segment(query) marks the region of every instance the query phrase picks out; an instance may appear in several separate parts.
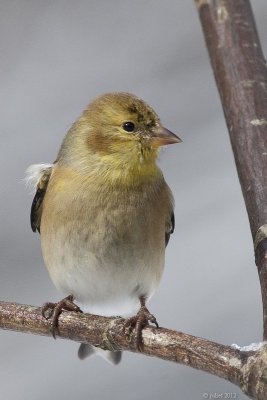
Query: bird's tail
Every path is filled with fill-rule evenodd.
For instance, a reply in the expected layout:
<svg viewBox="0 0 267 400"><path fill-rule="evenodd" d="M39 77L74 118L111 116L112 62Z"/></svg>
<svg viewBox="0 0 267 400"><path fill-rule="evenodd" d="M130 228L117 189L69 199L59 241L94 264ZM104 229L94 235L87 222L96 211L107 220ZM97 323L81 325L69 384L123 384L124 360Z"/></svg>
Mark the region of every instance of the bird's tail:
<svg viewBox="0 0 267 400"><path fill-rule="evenodd" d="M121 361L122 353L121 351L110 351L97 348L90 344L88 344L82 343L79 348L78 353L78 357L82 360L92 355L99 355L111 364L116 365Z"/></svg>

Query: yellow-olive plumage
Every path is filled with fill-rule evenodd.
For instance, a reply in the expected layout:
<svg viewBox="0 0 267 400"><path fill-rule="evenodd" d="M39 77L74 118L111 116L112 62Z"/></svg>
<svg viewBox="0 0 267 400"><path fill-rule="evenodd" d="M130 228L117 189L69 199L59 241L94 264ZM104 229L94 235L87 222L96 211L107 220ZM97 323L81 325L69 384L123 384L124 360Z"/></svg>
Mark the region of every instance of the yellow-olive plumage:
<svg viewBox="0 0 267 400"><path fill-rule="evenodd" d="M135 96L125 93L111 93L99 97L93 101L73 125L63 141L56 161L52 166L43 167L32 209L32 229L40 231L43 256L50 276L57 288L67 294L72 293L84 311L106 315L128 315L138 310L140 298L149 299L158 285L163 271L165 246L173 227L173 199L170 191L156 162L159 147L164 144L177 143L181 140L162 126L157 115L150 106Z"/></svg>

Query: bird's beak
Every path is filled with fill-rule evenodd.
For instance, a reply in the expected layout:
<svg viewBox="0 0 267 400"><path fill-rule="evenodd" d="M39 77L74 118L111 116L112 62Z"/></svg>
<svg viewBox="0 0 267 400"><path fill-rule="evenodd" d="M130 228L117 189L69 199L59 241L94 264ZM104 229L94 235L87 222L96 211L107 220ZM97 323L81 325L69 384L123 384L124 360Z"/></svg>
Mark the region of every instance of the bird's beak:
<svg viewBox="0 0 267 400"><path fill-rule="evenodd" d="M176 135L167 129L163 127L159 127L155 129L154 129L151 135L150 140L152 147L157 147L165 145L179 143L183 141Z"/></svg>

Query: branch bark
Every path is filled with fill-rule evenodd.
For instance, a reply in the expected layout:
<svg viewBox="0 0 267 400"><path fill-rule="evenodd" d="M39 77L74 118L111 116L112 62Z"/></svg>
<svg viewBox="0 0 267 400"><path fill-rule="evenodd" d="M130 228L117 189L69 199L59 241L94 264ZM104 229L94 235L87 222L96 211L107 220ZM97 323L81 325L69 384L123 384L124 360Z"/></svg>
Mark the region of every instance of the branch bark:
<svg viewBox="0 0 267 400"><path fill-rule="evenodd" d="M262 400L267 398L267 389L263 377L267 376L267 344L255 351L244 351L190 335L163 328L146 327L143 331L143 354L183 364L212 374L225 379L239 386L245 393L249 393L250 387L255 377L261 376L264 383L260 386L261 392L258 399ZM120 350L137 352L131 341L131 336L124 333L124 318L114 318L70 312L64 312L59 316L58 337L84 343L89 343L106 350ZM51 336L51 323L42 317L41 308L32 306L13 303L0 302L0 328L15 331L46 336Z"/></svg>
<svg viewBox="0 0 267 400"><path fill-rule="evenodd" d="M201 22L215 78L220 95L229 133L241 186L248 214L255 250L255 256L261 285L263 305L264 339L267 340L267 70L249 0L195 0L198 7Z"/></svg>

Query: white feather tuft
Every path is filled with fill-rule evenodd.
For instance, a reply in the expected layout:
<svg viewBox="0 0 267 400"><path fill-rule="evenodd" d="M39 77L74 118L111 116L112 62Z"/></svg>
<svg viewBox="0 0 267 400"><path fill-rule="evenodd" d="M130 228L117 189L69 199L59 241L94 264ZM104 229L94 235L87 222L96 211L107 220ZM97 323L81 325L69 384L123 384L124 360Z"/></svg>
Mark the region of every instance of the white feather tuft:
<svg viewBox="0 0 267 400"><path fill-rule="evenodd" d="M41 177L45 171L52 168L53 166L53 164L47 164L44 163L40 164L34 164L29 166L25 171L26 175L24 179L25 183L26 181L26 186L31 188L34 189L35 189Z"/></svg>

